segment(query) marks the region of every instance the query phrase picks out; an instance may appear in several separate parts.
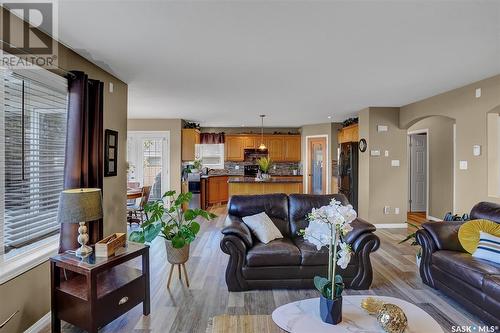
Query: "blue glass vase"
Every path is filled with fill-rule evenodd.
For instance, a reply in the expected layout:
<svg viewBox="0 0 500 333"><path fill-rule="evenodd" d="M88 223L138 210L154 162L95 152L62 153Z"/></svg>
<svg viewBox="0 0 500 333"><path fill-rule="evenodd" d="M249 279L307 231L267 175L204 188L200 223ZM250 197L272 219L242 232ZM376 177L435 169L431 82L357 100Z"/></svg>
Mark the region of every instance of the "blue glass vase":
<svg viewBox="0 0 500 333"><path fill-rule="evenodd" d="M326 298L322 295L320 297L320 316L323 322L334 325L339 324L342 320L342 296L338 296L338 297L334 299Z"/></svg>

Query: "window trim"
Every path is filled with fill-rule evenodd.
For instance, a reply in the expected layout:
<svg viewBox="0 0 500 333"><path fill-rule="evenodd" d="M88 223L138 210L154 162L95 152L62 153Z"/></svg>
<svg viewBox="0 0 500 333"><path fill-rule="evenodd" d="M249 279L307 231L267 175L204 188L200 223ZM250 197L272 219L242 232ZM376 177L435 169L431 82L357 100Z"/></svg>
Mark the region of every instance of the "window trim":
<svg viewBox="0 0 500 333"><path fill-rule="evenodd" d="M0 263L0 286L7 282L26 272L47 261L53 255L57 254L59 246L59 234L55 239L47 243L47 242L40 241L41 244L28 251L22 253L12 258Z"/></svg>

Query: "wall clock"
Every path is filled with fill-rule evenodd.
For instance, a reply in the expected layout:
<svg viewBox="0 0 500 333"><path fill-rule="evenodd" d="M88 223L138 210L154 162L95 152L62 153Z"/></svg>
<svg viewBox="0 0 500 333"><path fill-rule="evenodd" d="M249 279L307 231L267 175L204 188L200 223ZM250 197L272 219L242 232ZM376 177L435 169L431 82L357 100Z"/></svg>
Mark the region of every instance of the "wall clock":
<svg viewBox="0 0 500 333"><path fill-rule="evenodd" d="M367 148L367 143L365 139L363 137L361 140L360 138L359 145L358 144L359 148L359 149L361 152L365 152Z"/></svg>

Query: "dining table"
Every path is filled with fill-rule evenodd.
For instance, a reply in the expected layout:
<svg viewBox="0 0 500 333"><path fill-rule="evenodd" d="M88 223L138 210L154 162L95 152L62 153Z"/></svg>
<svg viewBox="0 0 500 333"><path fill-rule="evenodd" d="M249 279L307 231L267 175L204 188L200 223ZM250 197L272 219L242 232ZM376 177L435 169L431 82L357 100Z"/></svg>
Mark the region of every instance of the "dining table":
<svg viewBox="0 0 500 333"><path fill-rule="evenodd" d="M127 188L127 200L133 200L142 197L142 189L140 188Z"/></svg>

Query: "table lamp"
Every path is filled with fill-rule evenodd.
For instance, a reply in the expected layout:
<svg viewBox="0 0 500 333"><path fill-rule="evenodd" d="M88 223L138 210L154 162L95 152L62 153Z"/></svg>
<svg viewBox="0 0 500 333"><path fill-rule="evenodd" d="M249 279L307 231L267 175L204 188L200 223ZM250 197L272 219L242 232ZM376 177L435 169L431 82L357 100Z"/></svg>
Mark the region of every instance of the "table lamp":
<svg viewBox="0 0 500 333"><path fill-rule="evenodd" d="M86 245L89 239L87 228L85 223L101 219L103 215L101 190L97 188L83 188L79 189L72 189L61 191L59 202L58 217L58 223L79 223L77 242L81 245L74 253L78 256L86 256L92 252L92 248L90 246Z"/></svg>

